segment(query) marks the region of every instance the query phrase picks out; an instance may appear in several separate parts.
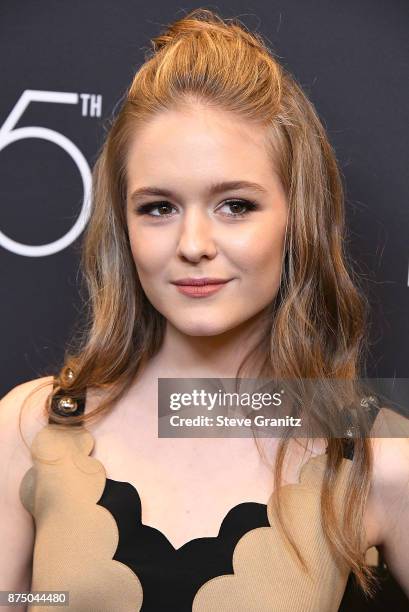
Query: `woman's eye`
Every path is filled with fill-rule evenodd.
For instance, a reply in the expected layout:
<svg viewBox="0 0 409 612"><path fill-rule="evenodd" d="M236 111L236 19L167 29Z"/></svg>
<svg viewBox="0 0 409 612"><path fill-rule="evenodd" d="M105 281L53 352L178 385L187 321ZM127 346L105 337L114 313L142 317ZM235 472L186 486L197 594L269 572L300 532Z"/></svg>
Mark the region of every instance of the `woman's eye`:
<svg viewBox="0 0 409 612"><path fill-rule="evenodd" d="M138 214L144 215L145 214L155 217L162 217L171 216L169 213L169 209L174 208L172 205L166 202L157 202L155 203L151 203L140 206L137 210ZM156 209L156 210L160 212L154 214L152 211Z"/></svg>
<svg viewBox="0 0 409 612"><path fill-rule="evenodd" d="M219 208L223 208L225 206L229 207L232 212L226 216L235 217L243 217L251 211L257 209L256 204L247 200L234 199L223 202L225 203Z"/></svg>

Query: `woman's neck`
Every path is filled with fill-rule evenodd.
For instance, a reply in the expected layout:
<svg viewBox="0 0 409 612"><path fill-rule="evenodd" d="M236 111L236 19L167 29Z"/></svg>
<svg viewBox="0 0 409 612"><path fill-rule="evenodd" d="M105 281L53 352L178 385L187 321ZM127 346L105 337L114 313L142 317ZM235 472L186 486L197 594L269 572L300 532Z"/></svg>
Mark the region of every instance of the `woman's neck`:
<svg viewBox="0 0 409 612"><path fill-rule="evenodd" d="M210 336L190 336L183 333L168 322L167 323L163 342L159 351L147 364L146 369L154 378L165 377L183 378L202 377L234 378L241 363L245 356L265 338L264 328L261 324L261 317L256 317L241 325L218 335ZM260 358L255 351L248 363L241 376L256 377L261 365Z"/></svg>

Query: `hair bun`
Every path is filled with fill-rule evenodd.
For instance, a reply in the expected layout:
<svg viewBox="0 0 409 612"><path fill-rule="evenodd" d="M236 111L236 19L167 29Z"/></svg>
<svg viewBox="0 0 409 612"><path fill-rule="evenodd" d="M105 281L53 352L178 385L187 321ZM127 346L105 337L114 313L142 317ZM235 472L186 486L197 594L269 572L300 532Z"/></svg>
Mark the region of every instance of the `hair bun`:
<svg viewBox="0 0 409 612"><path fill-rule="evenodd" d="M190 36L196 33L201 33L205 31L218 31L225 34L229 32L229 28L227 24L228 20L224 20L215 13L207 9L201 9L199 8L192 11L182 18L167 26L167 29L161 34L151 39L152 46L155 52L159 51L176 40L181 38Z"/></svg>

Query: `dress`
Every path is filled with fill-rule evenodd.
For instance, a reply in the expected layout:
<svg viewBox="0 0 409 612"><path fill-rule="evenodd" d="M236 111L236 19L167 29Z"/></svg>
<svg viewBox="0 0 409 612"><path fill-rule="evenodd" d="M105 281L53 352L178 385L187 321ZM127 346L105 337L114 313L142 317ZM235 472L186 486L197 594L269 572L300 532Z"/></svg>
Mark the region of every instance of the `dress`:
<svg viewBox="0 0 409 612"><path fill-rule="evenodd" d="M141 523L141 502L138 492L131 484L109 479L101 462L90 455L95 439L82 424L65 429L50 423L38 432L32 443L33 467L26 472L20 486L21 501L34 518L36 528L31 591L69 591L69 607L52 605L53 610L62 609L78 612L310 612L334 612L338 610L349 576L349 568L335 560L323 533L320 517L320 486L325 466L326 454L313 456L302 466L298 483L282 485L280 489L284 514L297 544L310 569L310 575L304 571L278 524L271 494L268 504L244 502L230 509L223 519L218 536L192 539L176 550L161 531ZM336 516L341 517L348 476L352 463L351 446L345 445L339 480L335 493ZM52 607L32 605L27 609L41 612ZM84 397L78 399L77 415L84 411Z"/></svg>

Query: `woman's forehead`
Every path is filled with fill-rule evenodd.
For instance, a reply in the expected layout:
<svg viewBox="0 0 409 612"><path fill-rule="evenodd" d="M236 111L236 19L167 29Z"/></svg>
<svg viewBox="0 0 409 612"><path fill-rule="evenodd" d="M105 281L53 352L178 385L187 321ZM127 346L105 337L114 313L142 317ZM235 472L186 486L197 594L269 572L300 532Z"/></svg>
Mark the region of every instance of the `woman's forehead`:
<svg viewBox="0 0 409 612"><path fill-rule="evenodd" d="M129 178L136 180L143 177L152 181L159 176L166 177L194 175L206 182L221 182L227 180L246 180L261 183L272 181L272 167L271 152L266 130L260 126L255 126L244 121L240 122L235 116L207 109L204 113L200 111L196 114L192 112L170 111L157 115L152 121L135 132L128 150L127 167Z"/></svg>

